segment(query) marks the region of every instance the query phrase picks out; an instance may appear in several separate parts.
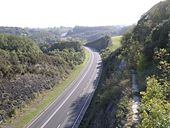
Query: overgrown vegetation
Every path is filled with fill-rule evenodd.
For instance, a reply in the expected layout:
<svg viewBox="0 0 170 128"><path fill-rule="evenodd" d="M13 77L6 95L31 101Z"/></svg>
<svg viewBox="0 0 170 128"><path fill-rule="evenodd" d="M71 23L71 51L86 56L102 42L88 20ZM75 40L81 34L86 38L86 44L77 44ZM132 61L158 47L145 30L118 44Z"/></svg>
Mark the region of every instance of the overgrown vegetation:
<svg viewBox="0 0 170 128"><path fill-rule="evenodd" d="M74 70L70 71L70 75L64 80L60 80L62 81L58 83L53 83L57 85L52 88L53 89L42 91L44 92L35 94L36 98L33 100L32 100L26 105L21 109L20 108L15 109L16 115L11 118L5 121L2 125L2 126L0 124L0 127L11 127L23 128L28 123L37 115L49 104L57 98L69 85L77 76L87 63L89 59L89 52L85 50L85 53L86 57L83 63L79 65L76 66Z"/></svg>
<svg viewBox="0 0 170 128"><path fill-rule="evenodd" d="M133 69L137 73L140 86L141 95L140 114L140 123L134 126L135 127L148 128L166 128L170 126L170 0L165 0L156 5L143 15L134 28L130 31L125 33L121 40L121 47L111 42L119 42L120 38L116 37L111 39L110 35L111 35L115 32L104 27L95 28L81 27L77 26L68 32L66 36L75 37L79 37L93 42L87 44L87 46L97 49L101 53L103 60L103 70L99 85L95 93L91 103L79 128L108 128L115 127L119 128L126 127L133 127L132 123L129 121L132 121L129 108L130 108L131 96L130 70ZM49 89L53 87L54 83L58 82L68 76L70 70L74 69L75 65L82 63L84 56L83 51L79 42L71 41L66 41L51 45L47 44L44 44L39 47L29 39L7 35L0 35L0 59L2 60L0 63L0 85L1 89L0 116L0 120L1 120L8 116L12 116L15 112L15 107L22 107L24 101L28 101L34 98L34 92L38 93L45 89ZM41 83L41 85L37 80L38 78ZM100 30L104 31L102 34ZM17 92L12 90L19 90ZM110 36L104 36L106 34ZM98 39L95 42L94 39Z"/></svg>
<svg viewBox="0 0 170 128"><path fill-rule="evenodd" d="M27 28L11 27L0 27L0 33L6 34L10 34L12 35L28 37L30 38L36 42L40 44L52 44L54 43L64 36L71 28L67 27L63 27L55 28L57 27L51 28Z"/></svg>
<svg viewBox="0 0 170 128"><path fill-rule="evenodd" d="M121 40L121 36L115 36L111 37L111 39L112 43L107 47L101 51L101 55L103 59L103 60L107 58L108 56L118 48L121 46L121 42L120 44Z"/></svg>
<svg viewBox="0 0 170 128"><path fill-rule="evenodd" d="M111 44L106 47L105 47L100 51L102 56L103 62L103 69L100 81L91 103L80 125L80 128L101 128L108 127L106 128L116 127L120 127L127 126L126 120L128 119L129 107L129 100L131 96L129 76L130 75L126 67L126 63L122 59L121 52L122 54L122 49L120 48L116 50L118 47L120 43L120 37L112 37L113 41ZM91 46L97 46L95 45L100 44L96 41L94 45ZM107 37L110 39L105 40L111 42L111 37ZM118 40L117 43L114 39ZM99 39L100 43L102 43L101 39L100 41Z"/></svg>
<svg viewBox="0 0 170 128"><path fill-rule="evenodd" d="M141 93L142 98L141 101L140 113L141 119L139 127L144 128L159 128L166 127L170 126L170 106L169 108L170 102L170 97L169 99L170 91L170 34L170 18L169 20L170 12L170 1L166 0L157 4L146 13L142 17L138 22L138 23L132 32L126 33L123 38L122 45L126 62L127 62L129 69L134 69L138 72L139 76L140 83L144 92ZM145 89L146 86L146 91Z"/></svg>
<svg viewBox="0 0 170 128"><path fill-rule="evenodd" d="M131 26L100 26L96 27L76 26L71 30L68 31L67 36L67 37L71 37L75 38L75 37L77 38L78 37L82 39L83 39L88 42L92 42L97 40L107 35L112 36L122 35L122 34L130 28L134 26L133 25Z"/></svg>
<svg viewBox="0 0 170 128"><path fill-rule="evenodd" d="M68 39L72 38L75 39L75 38L83 40L86 42L92 42L103 37L107 35L112 36L118 35L122 35L125 31L134 26L107 26L91 27L75 26L74 28L68 27L63 27L45 28L28 28L10 27L0 27L0 33L6 34L10 34L20 36L25 36L30 38L40 44L52 44L59 40L66 39L66 38Z"/></svg>
<svg viewBox="0 0 170 128"><path fill-rule="evenodd" d="M87 46L99 51L99 52L104 49L105 49L111 45L112 45L112 41L110 36L106 35L108 36L105 36L99 39L94 41L94 42L87 43L86 46Z"/></svg>
<svg viewBox="0 0 170 128"><path fill-rule="evenodd" d="M0 37L0 84L0 120L4 120L5 118L13 116L16 108L21 108L27 103L31 100L34 99L37 93L41 93L44 90L51 89L61 81L67 78L71 70L73 70L75 66L80 64L84 61L85 57L84 51L82 47L82 43L78 41L68 41L52 44L54 45L48 45L48 47L45 45L40 48L35 42L30 39L25 37L21 37L10 35L1 34ZM45 49L45 52L40 49Z"/></svg>
<svg viewBox="0 0 170 128"><path fill-rule="evenodd" d="M104 59L103 65L104 71L97 90L88 110L82 122L80 127L85 128L85 127L94 128L101 128L105 127L109 128L114 127L130 127L153 128L165 128L170 126L170 59L170 18L169 20L170 12L170 1L166 0L159 3L152 8L146 13L140 19L135 27L130 31L126 32L122 38L121 44L121 48L113 52L110 52L110 49L107 48L102 51L102 56ZM138 83L140 86L141 95L140 114L141 119L138 125L133 125L130 108L131 100L130 84L129 82L130 78L129 74L132 69L138 73ZM122 71L124 73L116 73L122 69L122 65L126 65L125 66Z"/></svg>

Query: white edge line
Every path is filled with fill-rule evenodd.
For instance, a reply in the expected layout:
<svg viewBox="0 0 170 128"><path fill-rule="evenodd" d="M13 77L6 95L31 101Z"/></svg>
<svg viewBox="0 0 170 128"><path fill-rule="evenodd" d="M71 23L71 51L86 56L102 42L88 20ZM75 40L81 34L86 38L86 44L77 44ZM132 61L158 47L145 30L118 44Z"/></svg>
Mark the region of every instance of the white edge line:
<svg viewBox="0 0 170 128"><path fill-rule="evenodd" d="M89 94L87 99L86 100L85 104L84 105L76 119L76 120L73 125L72 128L74 128L79 118L85 107L88 101L90 96L92 95L90 94Z"/></svg>
<svg viewBox="0 0 170 128"><path fill-rule="evenodd" d="M86 99L86 102L84 103L84 105L81 110L75 121L76 120L73 125L72 128L74 128L80 116L80 117L88 101L89 101L89 98L90 98L91 94L88 95L87 99ZM101 70L100 71L99 77L101 76ZM94 90L92 96L94 93L95 92L96 88ZM94 74L94 72L93 73ZM99 79L99 78L98 79ZM99 80L98 80L99 81ZM98 82L97 82L98 83Z"/></svg>
<svg viewBox="0 0 170 128"><path fill-rule="evenodd" d="M56 127L58 128L62 125L60 124Z"/></svg>
<svg viewBox="0 0 170 128"><path fill-rule="evenodd" d="M58 96L57 95L56 99L49 104L48 103L47 108L46 106L44 110L43 110L38 114L36 115L38 116L36 116L29 122L25 125L25 128L29 128L36 120L37 122L37 119L47 111L54 103L54 101L55 103L57 99L58 100L61 96L61 95L63 92ZM70 86L68 86L64 91L64 92L67 91ZM73 80L70 84L69 82L70 85L74 83L76 80ZM89 51L90 51L89 48L84 47ZM83 71L85 69L84 67ZM81 73L80 72L80 74L81 74Z"/></svg>
<svg viewBox="0 0 170 128"><path fill-rule="evenodd" d="M61 96L60 94L59 96L57 96L55 100L51 102L51 103L46 106L48 107L44 107L46 108L40 112L37 116L34 116L36 117L31 120L33 121L27 122L29 123L24 126L27 128L29 128L35 121L49 109L54 103L54 101L55 103L57 99L58 100ZM72 81L70 84L74 83L76 81ZM65 91L69 88L67 88L63 91ZM31 122L31 123L30 124L30 122Z"/></svg>
<svg viewBox="0 0 170 128"><path fill-rule="evenodd" d="M79 82L76 87L72 91L62 103L54 112L40 128L44 128L48 122L50 121L52 118L59 110L65 103L70 97L78 87L80 83L81 83L85 76L86 76L90 69L93 61L91 61L90 65L87 71L86 71L86 73L83 75L82 79ZM94 55L92 54L92 58L94 58ZM93 60L93 59L92 59Z"/></svg>

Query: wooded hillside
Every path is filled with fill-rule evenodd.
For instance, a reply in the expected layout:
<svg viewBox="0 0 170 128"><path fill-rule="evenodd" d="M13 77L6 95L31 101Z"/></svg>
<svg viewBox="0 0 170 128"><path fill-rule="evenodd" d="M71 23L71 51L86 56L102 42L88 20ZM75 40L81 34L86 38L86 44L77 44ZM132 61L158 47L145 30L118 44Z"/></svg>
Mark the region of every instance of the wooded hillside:
<svg viewBox="0 0 170 128"><path fill-rule="evenodd" d="M122 44L124 51L124 58L127 62L129 69L134 69L138 72L139 76L139 83L143 92L141 92L142 100L141 98L140 112L141 120L138 127L155 127L159 128L166 127L170 126L170 97L169 99L170 91L170 34L170 0L165 1L161 2L156 5L143 15L136 26L132 32L126 33L123 39Z"/></svg>
<svg viewBox="0 0 170 128"><path fill-rule="evenodd" d="M170 0L166 0L159 3L152 8L142 16L133 30L126 32L122 38L121 44L122 44L121 48L108 55L104 58L103 64L103 68L102 77L100 81L99 86L82 122L80 126L82 128L101 128L105 127L110 128L114 127L118 128L127 127L154 128L166 128L170 126L170 59ZM132 68L137 73L139 88L141 92L140 94L133 94L141 97L141 101L139 109L140 113L140 120L136 125L132 121L132 101L131 72Z"/></svg>
<svg viewBox="0 0 170 128"><path fill-rule="evenodd" d="M68 76L70 71L74 69L76 65L80 64L84 61L85 57L84 50L82 47L82 43L78 41L70 41L62 42L51 45L46 46L45 44L40 47L32 40L26 37L20 37L12 35L0 34L0 93L0 121L15 114L15 108L21 108L27 103L34 98L36 94L41 92L47 89L50 89L57 85L60 81L66 79ZM45 53L44 51L45 48Z"/></svg>

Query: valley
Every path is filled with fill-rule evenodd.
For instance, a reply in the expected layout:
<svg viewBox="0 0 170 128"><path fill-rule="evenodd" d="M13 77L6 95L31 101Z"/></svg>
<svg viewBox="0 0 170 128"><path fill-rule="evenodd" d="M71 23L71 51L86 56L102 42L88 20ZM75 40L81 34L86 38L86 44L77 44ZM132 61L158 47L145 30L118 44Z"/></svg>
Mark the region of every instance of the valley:
<svg viewBox="0 0 170 128"><path fill-rule="evenodd" d="M143 12L142 8L142 4L133 2L125 3L130 6L129 10L116 12L120 15L112 21L126 17L126 23L131 18L132 12L127 14L134 7L129 5L134 3L136 7L133 14L140 9L143 13L138 20L136 24L126 25L113 25L97 26L97 24L106 21L110 21L104 18L115 17L108 12L117 7L111 8L109 0L106 7L99 5L92 6L93 2L86 7L86 12L93 8L92 15L88 13L88 18L85 12L78 14L84 6L80 6L83 2L77 4L81 7L76 6L75 10L71 5L66 7L72 12L74 10L74 13L65 13L61 19L66 17L71 18L66 22L71 23L72 16L75 14L79 17L83 16L87 18L72 18L76 21L82 20L88 24L91 16L91 22L96 21L96 26L80 25L75 25L71 27L52 27L40 28L5 26L0 26L0 128L94 128L170 128L170 0L163 0L154 5L148 10ZM94 15L93 11L102 10L104 11ZM105 10L109 10L106 14ZM53 8L54 10L59 7Z"/></svg>

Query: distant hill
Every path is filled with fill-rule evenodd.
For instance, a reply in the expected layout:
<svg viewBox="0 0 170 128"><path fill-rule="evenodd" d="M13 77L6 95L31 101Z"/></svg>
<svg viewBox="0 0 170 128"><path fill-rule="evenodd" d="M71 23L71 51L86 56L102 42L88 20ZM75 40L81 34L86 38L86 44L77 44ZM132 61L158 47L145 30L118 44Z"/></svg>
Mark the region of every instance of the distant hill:
<svg viewBox="0 0 170 128"><path fill-rule="evenodd" d="M91 42L96 40L100 38L105 36L106 35L112 36L115 35L121 35L131 27L133 26L106 26L90 27L77 26L73 28L74 29L69 30L66 36L67 37L78 37L83 39L87 41L87 42Z"/></svg>
<svg viewBox="0 0 170 128"><path fill-rule="evenodd" d="M6 34L10 34L18 36L26 36L30 38L39 43L47 43L51 44L54 43L64 35L72 28L67 27L51 28L28 28L12 27L0 27L0 33Z"/></svg>
<svg viewBox="0 0 170 128"><path fill-rule="evenodd" d="M11 27L5 27L1 26L0 29L0 33L5 34L10 34L18 36L26 36L32 39L38 43L41 44L52 44L62 39L68 39L77 38L82 39L88 42L91 42L96 40L107 35L111 36L116 35L121 35L130 28L134 26L105 26L93 27L89 27L77 26L73 28L69 27L65 27L43 28L29 28Z"/></svg>

